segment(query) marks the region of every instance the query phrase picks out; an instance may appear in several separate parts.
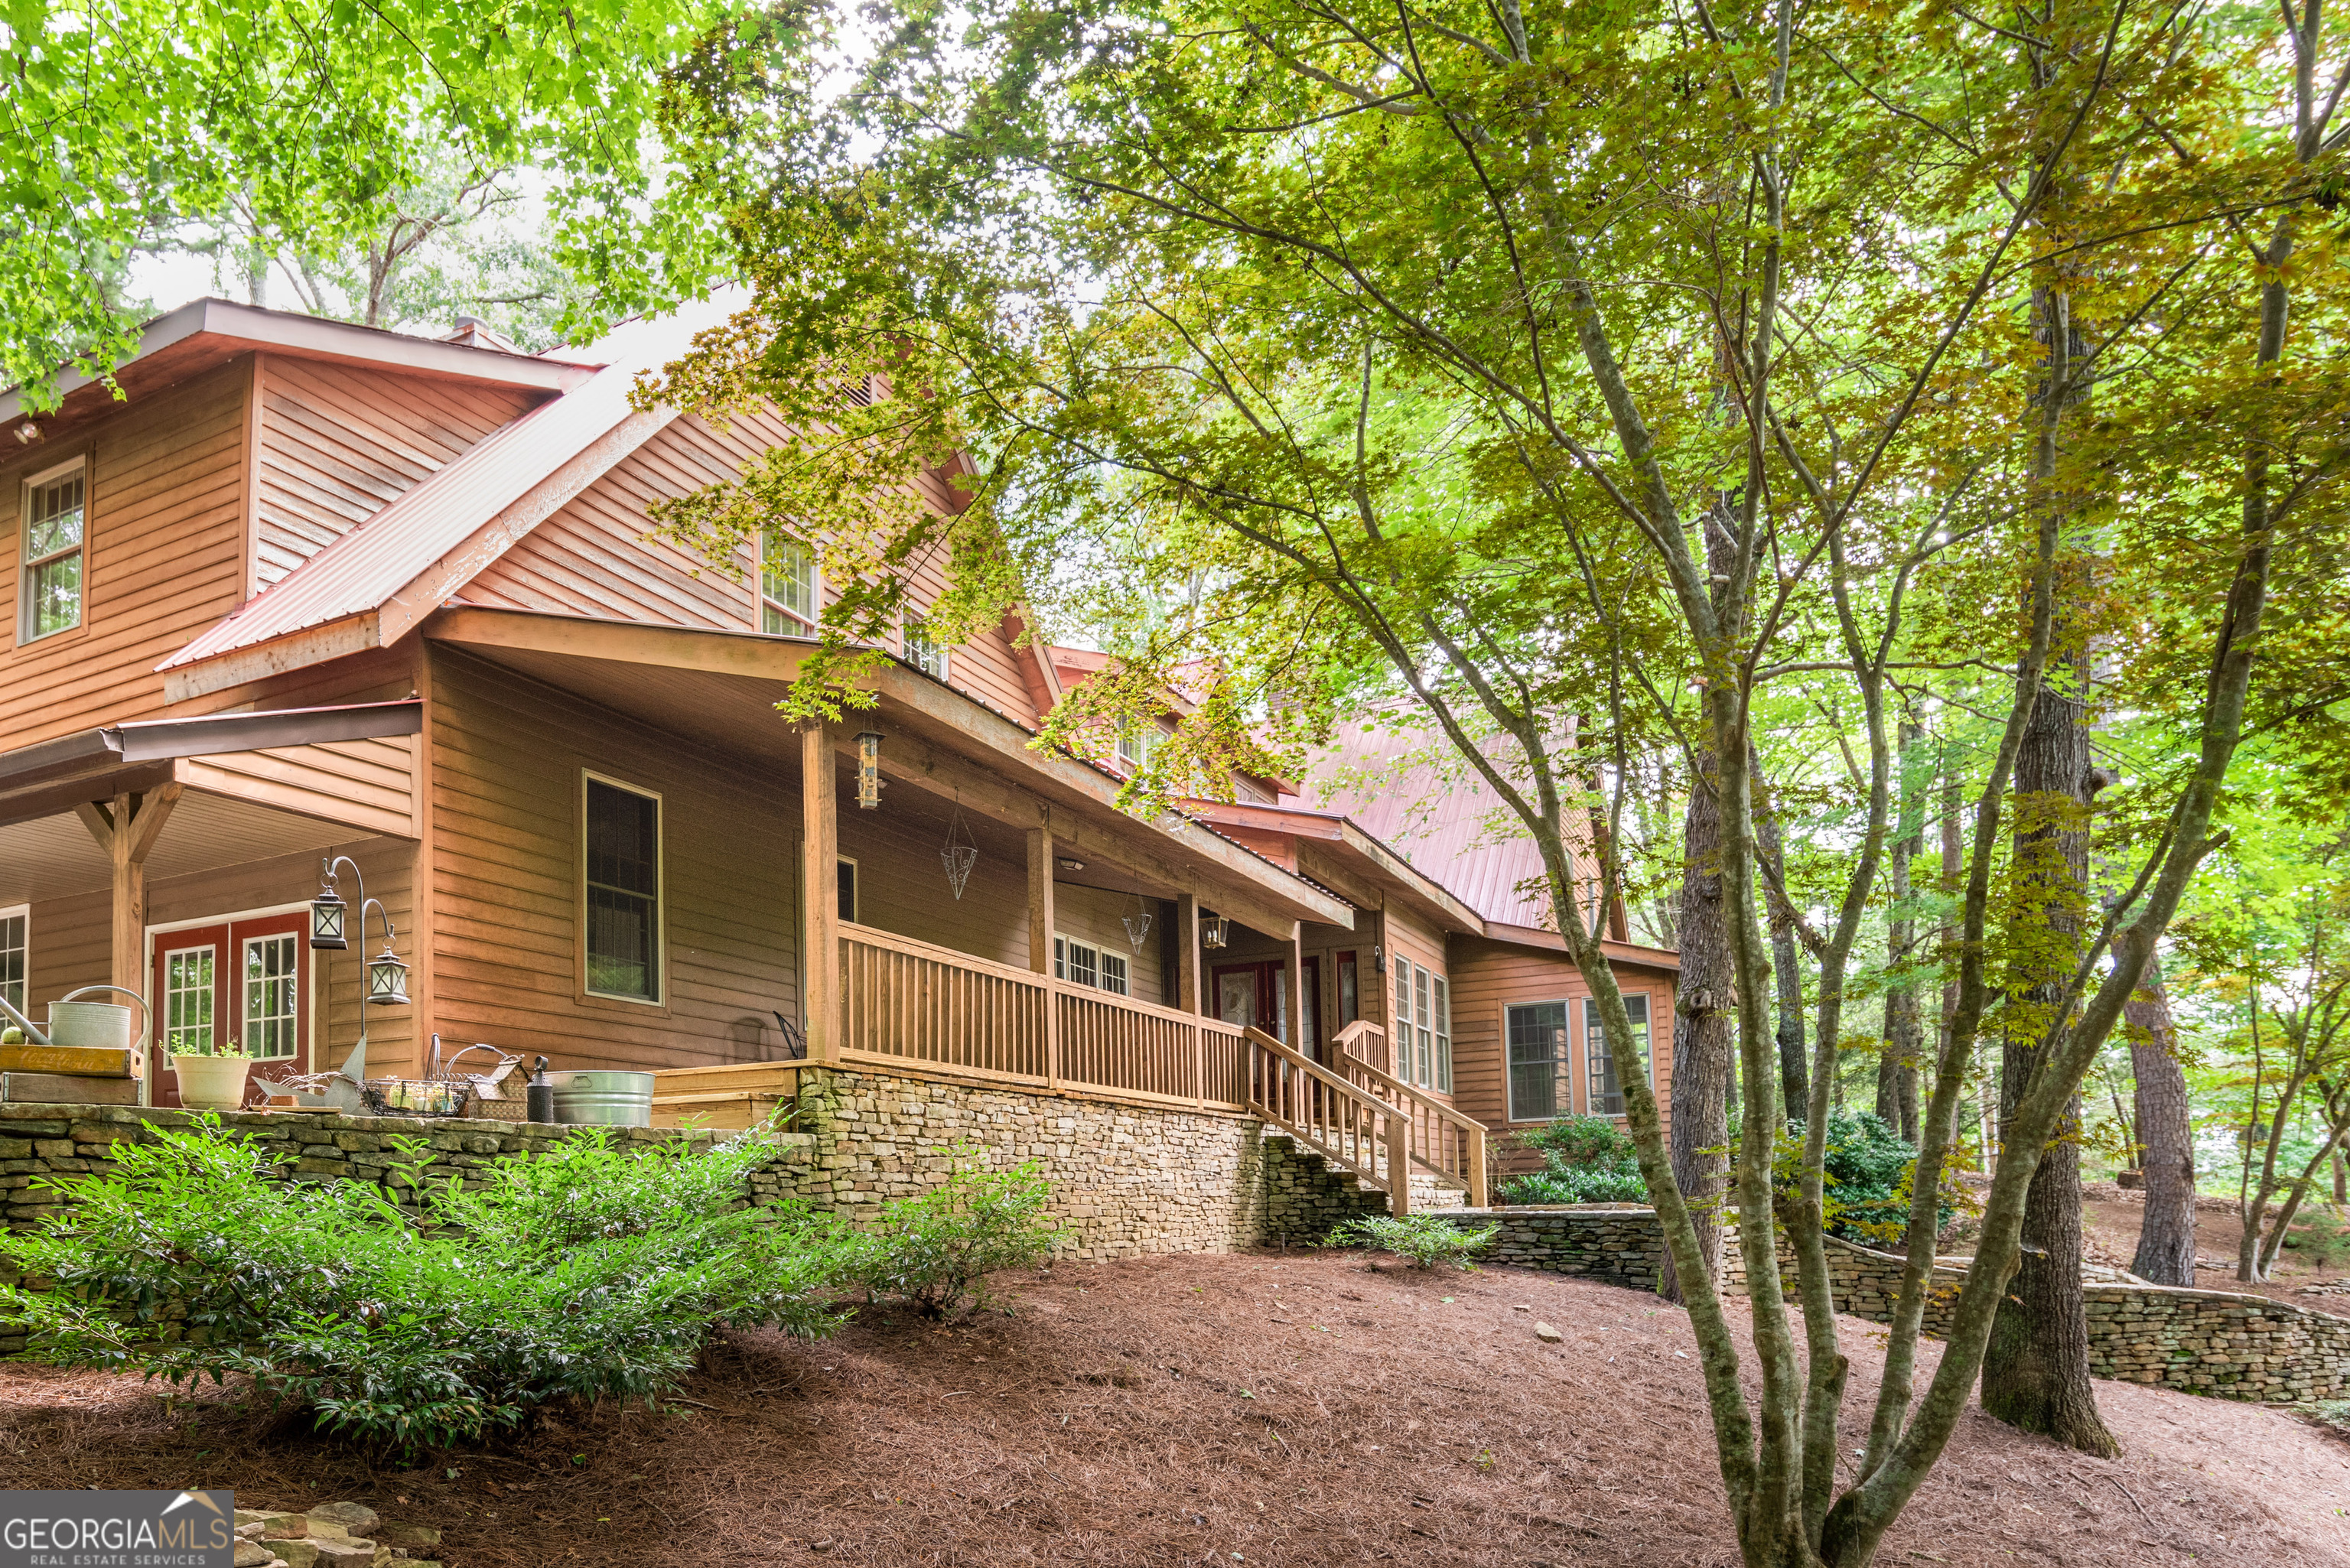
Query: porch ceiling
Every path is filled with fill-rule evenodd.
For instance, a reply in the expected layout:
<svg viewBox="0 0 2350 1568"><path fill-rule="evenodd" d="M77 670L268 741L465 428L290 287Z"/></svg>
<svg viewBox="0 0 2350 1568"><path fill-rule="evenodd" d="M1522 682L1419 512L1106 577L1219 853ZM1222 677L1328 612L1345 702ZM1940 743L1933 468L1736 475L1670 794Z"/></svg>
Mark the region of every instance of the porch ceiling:
<svg viewBox="0 0 2350 1568"><path fill-rule="evenodd" d="M349 825L324 821L226 795L191 788L182 794L145 863L150 883L353 841L369 836ZM81 821L70 812L0 826L0 907L107 891L111 887L109 861Z"/></svg>
<svg viewBox="0 0 2350 1568"><path fill-rule="evenodd" d="M1049 825L1057 843L1092 866L1083 880L1166 897L1188 891L1259 929L1303 919L1352 927L1353 907L1196 824L1142 822L1116 809L1117 782L1075 759L1027 751L1028 731L982 703L908 667L894 664L868 680L879 705L835 728L837 746L848 749L860 727L883 732L882 770L892 785L910 784L939 800L1015 830ZM427 628L426 636L660 729L718 747L796 779L798 736L772 711L813 645L795 639L611 622L525 612L464 608L441 612Z"/></svg>

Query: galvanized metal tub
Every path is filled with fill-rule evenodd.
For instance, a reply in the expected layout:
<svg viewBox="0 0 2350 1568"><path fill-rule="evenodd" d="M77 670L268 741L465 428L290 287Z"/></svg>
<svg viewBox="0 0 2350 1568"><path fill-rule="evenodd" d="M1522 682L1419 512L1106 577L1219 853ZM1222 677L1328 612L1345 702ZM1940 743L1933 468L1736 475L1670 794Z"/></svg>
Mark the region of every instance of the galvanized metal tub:
<svg viewBox="0 0 2350 1568"><path fill-rule="evenodd" d="M133 1012L130 1007L105 1002L60 1001L48 1004L47 1031L53 1045L128 1051L134 1044Z"/></svg>
<svg viewBox="0 0 2350 1568"><path fill-rule="evenodd" d="M556 1119L560 1124L631 1127L650 1127L655 1077L650 1073L614 1071L574 1071L548 1075L554 1092Z"/></svg>

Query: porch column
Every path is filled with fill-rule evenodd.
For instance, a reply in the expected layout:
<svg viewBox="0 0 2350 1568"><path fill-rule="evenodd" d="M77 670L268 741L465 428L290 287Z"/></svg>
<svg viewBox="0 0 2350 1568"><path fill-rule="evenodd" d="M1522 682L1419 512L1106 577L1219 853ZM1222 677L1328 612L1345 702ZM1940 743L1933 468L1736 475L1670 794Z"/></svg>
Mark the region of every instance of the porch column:
<svg viewBox="0 0 2350 1568"><path fill-rule="evenodd" d="M184 787L174 780L146 794L117 794L110 803L80 803L75 810L109 861L111 877L110 982L155 1005L148 981L144 936L147 911L144 865ZM140 1078L140 1103L151 1103L156 1022L150 1012L148 1072Z"/></svg>
<svg viewBox="0 0 2350 1568"><path fill-rule="evenodd" d="M1054 841L1049 829L1040 826L1028 829L1026 838L1028 881L1028 931L1031 971L1042 978L1046 1085L1056 1087L1060 1075L1060 1009L1058 994L1051 985L1054 934L1056 925Z"/></svg>
<svg viewBox="0 0 2350 1568"><path fill-rule="evenodd" d="M843 1021L838 909L837 795L832 749L822 722L806 721L800 725L803 808L804 875L806 972L802 978L807 1033L806 1052L809 1062L837 1063Z"/></svg>
<svg viewBox="0 0 2350 1568"><path fill-rule="evenodd" d="M1285 995L1284 1008L1289 1022L1287 1044L1294 1050L1306 1054L1308 1037L1305 1022L1303 974L1304 952L1302 940L1303 922L1293 922L1286 945L1285 975L1284 981Z"/></svg>
<svg viewBox="0 0 2350 1568"><path fill-rule="evenodd" d="M1177 970L1167 1004L1196 1020L1191 1025L1192 1059L1191 1065L1196 1102L1204 1105L1207 1072L1204 1027L1196 1021L1201 1013L1200 962L1199 905L1195 893L1181 893L1175 901L1175 935L1178 952Z"/></svg>

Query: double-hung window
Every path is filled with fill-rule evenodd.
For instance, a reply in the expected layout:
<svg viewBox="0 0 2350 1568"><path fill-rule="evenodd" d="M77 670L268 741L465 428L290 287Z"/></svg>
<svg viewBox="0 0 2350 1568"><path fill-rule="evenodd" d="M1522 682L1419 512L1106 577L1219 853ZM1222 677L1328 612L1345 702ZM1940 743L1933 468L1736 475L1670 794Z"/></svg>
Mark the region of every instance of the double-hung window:
<svg viewBox="0 0 2350 1568"><path fill-rule="evenodd" d="M909 618L906 623L904 640L904 655L908 661L941 680L947 680L949 673L949 656L947 648L936 639L928 622L919 618Z"/></svg>
<svg viewBox="0 0 2350 1568"><path fill-rule="evenodd" d="M1152 742L1158 732L1155 726L1138 720L1128 720L1118 730L1116 742L1116 756L1120 766L1129 774L1139 771L1148 762Z"/></svg>
<svg viewBox="0 0 2350 1568"><path fill-rule="evenodd" d="M1449 1014L1449 986L1445 978L1399 955L1395 960L1395 1019L1396 1077L1448 1095L1452 1089L1451 1043Z"/></svg>
<svg viewBox="0 0 2350 1568"><path fill-rule="evenodd" d="M806 543L782 532L769 529L763 537L760 566L761 629L767 634L806 636L814 634L819 618L819 580L816 553Z"/></svg>
<svg viewBox="0 0 2350 1568"><path fill-rule="evenodd" d="M1588 1068L1588 1106L1593 1115L1619 1116L1626 1114L1621 1077L1624 1068L1611 1050L1597 1007L1588 999L1584 1003L1586 1031L1586 1051ZM1623 997L1639 1060L1647 1062L1650 1086L1654 1087L1653 1054L1648 1048L1648 997L1645 994L1627 994Z"/></svg>
<svg viewBox="0 0 2350 1568"><path fill-rule="evenodd" d="M585 779L585 840L586 990L593 994L645 1002L660 1001L660 907L661 887L660 801L657 796L590 775Z"/></svg>
<svg viewBox="0 0 2350 1568"><path fill-rule="evenodd" d="M27 642L82 625L84 612L88 482L85 461L77 459L70 463L36 474L26 485L24 505L19 640Z"/></svg>
<svg viewBox="0 0 2350 1568"><path fill-rule="evenodd" d="M1073 938L1055 936L1054 943L1055 955L1054 972L1058 979L1122 995L1131 995L1131 980L1128 958Z"/></svg>
<svg viewBox="0 0 2350 1568"><path fill-rule="evenodd" d="M1561 1001L1510 1005L1506 1010L1509 1112L1511 1121L1554 1119L1573 1112L1569 1012L1569 1002Z"/></svg>
<svg viewBox="0 0 2350 1568"><path fill-rule="evenodd" d="M21 1012L26 1006L26 982L29 911L28 905L0 910L0 996Z"/></svg>

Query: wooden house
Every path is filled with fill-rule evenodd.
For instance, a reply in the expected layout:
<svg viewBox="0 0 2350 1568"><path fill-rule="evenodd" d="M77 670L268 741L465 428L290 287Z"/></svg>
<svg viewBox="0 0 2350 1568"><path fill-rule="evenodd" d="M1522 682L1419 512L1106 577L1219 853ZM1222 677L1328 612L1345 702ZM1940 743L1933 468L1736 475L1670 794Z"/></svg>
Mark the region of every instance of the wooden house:
<svg viewBox="0 0 2350 1568"><path fill-rule="evenodd" d="M809 650L828 595L806 543L779 534L730 562L703 561L647 536L649 506L723 478L789 431L754 415L723 430L672 410L629 407L638 375L674 358L716 308L626 327L588 349L525 356L477 333L438 341L203 299L156 320L109 384L68 380L54 413L0 400L0 989L34 1011L79 986L112 982L151 999L164 1052L236 1041L286 1071L333 1067L359 1031L364 960L387 947L406 963L406 1004L369 1008L371 1073L415 1073L432 1036L586 1066L658 1071L673 1114L750 1115L771 1067L863 1060L998 1084L1238 1109L1251 1103L1252 1023L1319 1064L1353 1059L1436 1119L1465 1114L1492 1127L1586 1106L1576 985L1554 938L1512 925L1433 861L1389 849L1363 816L1308 810L1281 781L1240 781L1239 800L1145 821L1118 810L1119 768L1029 744L1088 656L1039 646L1014 615L967 644L938 648L913 620L850 724L792 727L773 708ZM329 857L357 865L373 900L348 954L312 950L303 922ZM1545 1028L1553 1099L1511 1101L1510 1040ZM1659 1021L1670 1017L1670 955L1623 949Z"/></svg>

